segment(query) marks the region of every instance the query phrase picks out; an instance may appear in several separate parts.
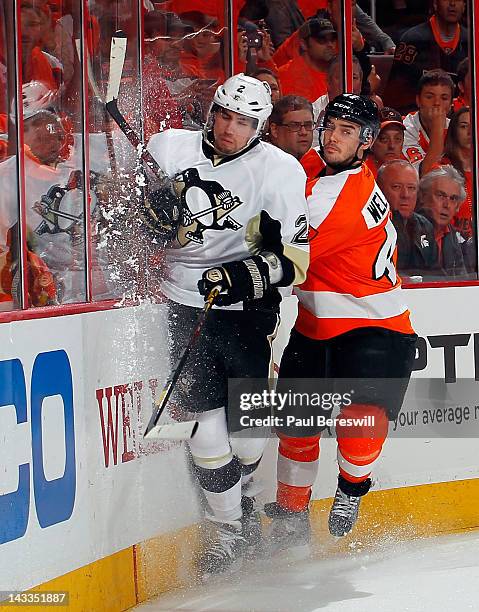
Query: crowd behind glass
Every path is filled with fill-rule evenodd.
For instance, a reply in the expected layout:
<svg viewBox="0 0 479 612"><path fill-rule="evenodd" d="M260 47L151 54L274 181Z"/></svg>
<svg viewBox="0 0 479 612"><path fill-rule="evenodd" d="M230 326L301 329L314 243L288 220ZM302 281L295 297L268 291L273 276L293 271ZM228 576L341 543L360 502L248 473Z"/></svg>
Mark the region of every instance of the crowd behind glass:
<svg viewBox="0 0 479 612"><path fill-rule="evenodd" d="M0 20L0 311L20 307L20 253L23 248L29 307L81 302L86 300L86 222L91 235L90 263L92 299L100 300L140 294L155 297L156 275L161 275L162 248L140 239L137 210L144 193L144 182L134 150L106 112L102 103L108 78L111 35L119 28L126 31L129 47L121 88L120 106L136 130L142 130L146 141L156 132L171 128L202 129L215 88L229 75L230 47L234 73L243 72L270 84L274 109L263 137L301 161L318 142L318 125L327 102L343 90L339 52L341 15L338 0L235 0L232 5L233 33L227 28L224 0L144 0L141 29L136 21L136 5L129 0L88 0L84 14L75 0L20 0L21 105L15 104L12 17L6 9ZM398 268L406 283L476 279L475 206L472 175L471 90L468 50L467 8L465 0L390 0L379 3L375 23L368 13L370 3L353 2L353 91L371 97L381 109L381 132L366 163L389 202L398 236ZM17 155L21 154L25 170L24 223L27 249L21 246ZM88 69L88 112L82 110L82 68L86 60ZM16 108L23 112L23 132L18 143ZM88 146L89 176L84 176L83 149ZM141 88L137 67L142 60ZM138 31L144 31L144 39L138 42ZM89 188L88 207L83 193Z"/></svg>

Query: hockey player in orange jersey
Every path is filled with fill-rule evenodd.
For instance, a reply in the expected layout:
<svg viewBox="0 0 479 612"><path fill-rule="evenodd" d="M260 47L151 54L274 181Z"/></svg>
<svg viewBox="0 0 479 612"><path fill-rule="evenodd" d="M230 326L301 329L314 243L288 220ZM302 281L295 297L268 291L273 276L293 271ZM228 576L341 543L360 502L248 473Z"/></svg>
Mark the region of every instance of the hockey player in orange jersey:
<svg viewBox="0 0 479 612"><path fill-rule="evenodd" d="M361 497L367 493L371 485L370 473L380 454L388 432L388 421L397 419L409 379L415 354L416 336L410 324L409 313L401 295L401 282L396 272L396 232L391 220L389 205L364 160L380 130L378 110L374 102L365 97L342 93L327 105L322 123L319 150L325 165L316 178L308 182L310 265L305 282L294 290L300 302L298 316L281 362L278 388L290 383L290 379L315 379L318 388L331 378L333 386L341 384L339 379L353 379L358 384L349 406L344 403L338 417L351 418L365 417L365 426L336 425L339 468L338 485L329 518L329 528L332 535L343 536L350 532L357 518ZM273 519L270 529L269 542L271 551L308 542L310 533L308 506L318 467L320 434L322 430L315 417L313 426L278 427L279 444L276 501L265 505L265 513ZM306 382L296 381L297 391L304 391ZM320 414L318 408L311 407L309 414ZM294 415L296 410L305 410L289 406L288 410ZM331 410L322 410L324 416L331 416Z"/></svg>

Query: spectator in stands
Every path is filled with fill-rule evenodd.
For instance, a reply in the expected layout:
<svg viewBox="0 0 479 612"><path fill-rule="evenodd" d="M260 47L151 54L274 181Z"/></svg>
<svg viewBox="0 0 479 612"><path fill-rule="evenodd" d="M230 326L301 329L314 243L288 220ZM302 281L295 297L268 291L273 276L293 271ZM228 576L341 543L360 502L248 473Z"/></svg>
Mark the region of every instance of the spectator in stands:
<svg viewBox="0 0 479 612"><path fill-rule="evenodd" d="M177 102L172 95L168 86L169 82L179 78L181 69L179 63L182 46L182 38L187 32L191 32L193 28L189 28L173 13L163 13L159 11L152 11L144 16L145 46L145 54L143 64L143 89L145 136L147 141L152 134L171 127L176 128L183 128L181 113Z"/></svg>
<svg viewBox="0 0 479 612"><path fill-rule="evenodd" d="M267 0L268 14L266 21L271 33L274 46L277 48L290 36L299 28L303 25L305 19L301 11L298 6L297 0Z"/></svg>
<svg viewBox="0 0 479 612"><path fill-rule="evenodd" d="M419 169L420 176L424 175L438 163L442 156L449 120L447 116L451 108L454 89L454 85L450 76L441 70L434 70L423 75L419 81L417 88L416 102L419 110L408 114L404 120L405 132L403 150L405 157Z"/></svg>
<svg viewBox="0 0 479 612"><path fill-rule="evenodd" d="M363 12L359 6L353 1L353 49L356 54L369 49L365 47L365 40L369 45L382 47L385 53L390 54L394 53L395 47L394 41L377 26L370 16ZM306 10L302 13L307 19L314 18L325 18L330 19L337 30L342 30L342 20L339 1L331 0L313 3L308 0ZM297 30L283 42L276 51L273 58L278 68L297 56L299 52L299 30ZM367 68L368 63L366 57L360 58L364 64L363 69ZM302 9L305 3L301 0ZM366 77L369 72L369 67L366 72Z"/></svg>
<svg viewBox="0 0 479 612"><path fill-rule="evenodd" d="M448 165L433 170L422 177L419 184L418 203L419 213L431 221L434 228L434 236L438 251L438 256L432 270L450 276L460 276L466 274L463 252L463 247L466 243L462 237L453 228L452 221L466 196L463 178L456 169Z"/></svg>
<svg viewBox="0 0 479 612"><path fill-rule="evenodd" d="M406 31L403 35L396 49L394 60L385 100L386 104L396 107L403 115L413 109L415 85L426 71L439 68L450 74L457 74L459 62L467 56L467 30L460 24L465 8L465 0L434 0L433 4L434 12L429 20Z"/></svg>
<svg viewBox="0 0 479 612"><path fill-rule="evenodd" d="M300 95L313 102L327 92L327 72L329 63L337 52L337 34L331 22L325 19L312 19L305 23L299 31L300 39L300 54L278 70L284 95L291 94Z"/></svg>
<svg viewBox="0 0 479 612"><path fill-rule="evenodd" d="M366 161L366 163L376 177L380 167L387 161L404 159L402 151L404 139L404 132L405 130L400 113L391 108L386 107L380 110L381 128L380 132L372 147L371 152Z"/></svg>
<svg viewBox="0 0 479 612"><path fill-rule="evenodd" d="M42 50L41 46L42 40L43 17L41 10L37 8L30 2L24 0L21 5L22 60L22 78L24 83L34 80L42 82L53 90L57 90L60 86L62 82L62 66L58 59Z"/></svg>
<svg viewBox="0 0 479 612"><path fill-rule="evenodd" d="M437 247L434 237L434 229L432 223L423 216L415 212L418 190L419 178L416 170L407 160L397 160L387 161L378 169L377 183L389 202L392 212L392 220L397 232L397 268L410 276L414 276L423 271L431 269L438 259Z"/></svg>
<svg viewBox="0 0 479 612"><path fill-rule="evenodd" d="M271 91L271 97L273 104L277 102L282 96L281 86L280 83L279 78L272 70L265 68L258 68L251 76L258 79L258 80L267 82L269 84Z"/></svg>
<svg viewBox="0 0 479 612"><path fill-rule="evenodd" d="M193 33L186 38L183 47L180 62L184 73L203 79L213 79L218 83L223 83L226 77L224 66L222 47L223 43L222 32L217 20L199 11L190 11L180 14L180 19L194 29Z"/></svg>
<svg viewBox="0 0 479 612"><path fill-rule="evenodd" d="M459 91L459 95L453 100L453 108L455 112L464 106L471 107L471 76L469 66L469 58L467 57L459 63L457 70L457 87Z"/></svg>
<svg viewBox="0 0 479 612"><path fill-rule="evenodd" d="M466 197L454 218L452 224L457 231L466 239L470 238L473 234L473 188L472 165L473 161L472 150L471 123L470 111L468 107L461 107L452 117L449 126L446 139L442 164L451 164L461 175L465 180Z"/></svg>
<svg viewBox="0 0 479 612"><path fill-rule="evenodd" d="M314 125L312 104L306 99L299 96L289 95L282 98L274 104L273 110L270 119L270 142L289 154L293 155L296 159L300 160L303 156L312 146Z"/></svg>
<svg viewBox="0 0 479 612"><path fill-rule="evenodd" d="M342 58L338 53L330 62L328 66L327 77L327 92L322 96L313 102L313 108L316 121L330 100L332 100L343 92L342 76L341 74ZM352 59L353 67L353 89L352 93L359 95L361 92L362 76L362 70L358 59L354 54Z"/></svg>

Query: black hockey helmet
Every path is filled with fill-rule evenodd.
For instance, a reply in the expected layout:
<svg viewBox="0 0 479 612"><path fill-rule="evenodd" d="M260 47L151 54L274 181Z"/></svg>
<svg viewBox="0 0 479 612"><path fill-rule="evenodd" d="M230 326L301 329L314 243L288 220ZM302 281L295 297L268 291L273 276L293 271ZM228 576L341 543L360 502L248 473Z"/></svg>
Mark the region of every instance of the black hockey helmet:
<svg viewBox="0 0 479 612"><path fill-rule="evenodd" d="M328 118L331 117L345 119L357 124L361 127L359 138L361 144L366 144L370 139L372 144L379 134L380 126L379 109L375 102L368 97L349 93L345 93L339 95L329 102L326 107L322 121L322 129L326 128Z"/></svg>

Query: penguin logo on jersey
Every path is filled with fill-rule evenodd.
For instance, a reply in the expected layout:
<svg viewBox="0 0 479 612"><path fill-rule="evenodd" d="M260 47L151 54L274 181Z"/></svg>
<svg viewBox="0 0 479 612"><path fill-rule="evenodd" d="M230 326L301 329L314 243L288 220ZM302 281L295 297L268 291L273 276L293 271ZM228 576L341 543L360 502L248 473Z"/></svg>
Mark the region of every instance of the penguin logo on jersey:
<svg viewBox="0 0 479 612"><path fill-rule="evenodd" d="M45 194L41 196L40 200L34 203L33 209L43 219L34 231L37 235L67 233L73 238L79 236L78 227L82 228L84 210L83 209L83 176L81 171L75 170L70 173L67 183L64 187L57 184L51 186ZM90 171L90 184L94 185L98 179L96 173ZM92 197L91 209L93 209L96 202Z"/></svg>
<svg viewBox="0 0 479 612"><path fill-rule="evenodd" d="M204 232L208 230L229 230L236 231L243 226L232 218L229 214L243 203L239 197L235 196L216 181L202 180L196 168L190 168L175 177L175 189L181 201L182 207L182 219L177 235L177 240L181 247L185 246L191 242L202 245L204 241ZM206 206L193 214L188 203L200 201L200 206Z"/></svg>

